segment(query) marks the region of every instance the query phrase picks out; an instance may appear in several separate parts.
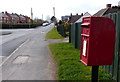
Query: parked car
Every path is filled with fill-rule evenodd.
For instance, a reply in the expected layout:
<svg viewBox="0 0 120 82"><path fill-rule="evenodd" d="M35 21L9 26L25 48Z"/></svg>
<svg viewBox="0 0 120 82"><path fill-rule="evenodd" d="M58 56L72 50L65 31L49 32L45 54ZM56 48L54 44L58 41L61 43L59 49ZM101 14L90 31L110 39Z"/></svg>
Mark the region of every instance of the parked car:
<svg viewBox="0 0 120 82"><path fill-rule="evenodd" d="M46 26L50 24L48 23L43 23L42 26Z"/></svg>

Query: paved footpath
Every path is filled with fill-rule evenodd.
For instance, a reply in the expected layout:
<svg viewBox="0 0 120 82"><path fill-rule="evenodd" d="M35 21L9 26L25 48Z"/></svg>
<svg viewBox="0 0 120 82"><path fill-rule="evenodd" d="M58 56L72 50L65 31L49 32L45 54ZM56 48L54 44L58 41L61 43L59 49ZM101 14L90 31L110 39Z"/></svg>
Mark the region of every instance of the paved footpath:
<svg viewBox="0 0 120 82"><path fill-rule="evenodd" d="M50 50L49 52L48 46L49 42L45 40L45 33L43 32L36 32L34 35L25 42L13 53L12 52L12 56L5 62L4 63L2 67L2 80L56 80L56 70L55 65L51 57Z"/></svg>

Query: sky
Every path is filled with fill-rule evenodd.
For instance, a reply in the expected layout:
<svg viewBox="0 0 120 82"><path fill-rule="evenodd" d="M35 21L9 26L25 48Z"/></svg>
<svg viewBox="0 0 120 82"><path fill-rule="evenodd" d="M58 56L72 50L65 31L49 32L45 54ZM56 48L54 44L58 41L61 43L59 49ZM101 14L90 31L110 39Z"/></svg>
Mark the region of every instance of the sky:
<svg viewBox="0 0 120 82"><path fill-rule="evenodd" d="M0 12L4 12L7 11L9 13L14 13L26 15L30 17L31 15L31 7L33 11L33 18L37 18L42 19L42 15L43 15L43 19L45 20L52 17L54 15L53 12L53 7L55 7L55 14L56 18L61 19L61 16L70 15L72 13L74 16L77 12L79 14L83 13L88 12L92 15L94 14L101 9L106 7L106 4L112 4L112 6L118 5L118 3L120 0L0 0Z"/></svg>

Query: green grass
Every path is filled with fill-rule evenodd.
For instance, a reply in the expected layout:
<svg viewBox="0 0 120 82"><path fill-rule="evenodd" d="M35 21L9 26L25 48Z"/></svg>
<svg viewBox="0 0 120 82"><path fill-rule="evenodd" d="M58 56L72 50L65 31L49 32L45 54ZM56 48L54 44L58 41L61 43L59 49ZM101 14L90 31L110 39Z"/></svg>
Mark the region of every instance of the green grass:
<svg viewBox="0 0 120 82"><path fill-rule="evenodd" d="M79 61L79 57L80 57L79 53L80 51L76 49L74 49L73 45L69 43L58 43L56 44L50 44L49 47L52 53L52 57L54 58L57 63L58 67L57 74L58 72L58 80L91 80L91 66L86 66ZM105 72L106 71L101 68L103 67L100 67L99 70L99 80L111 80L111 76Z"/></svg>
<svg viewBox="0 0 120 82"><path fill-rule="evenodd" d="M47 33L46 38L49 39L63 39L63 37L56 31L58 30L54 28L49 32Z"/></svg>

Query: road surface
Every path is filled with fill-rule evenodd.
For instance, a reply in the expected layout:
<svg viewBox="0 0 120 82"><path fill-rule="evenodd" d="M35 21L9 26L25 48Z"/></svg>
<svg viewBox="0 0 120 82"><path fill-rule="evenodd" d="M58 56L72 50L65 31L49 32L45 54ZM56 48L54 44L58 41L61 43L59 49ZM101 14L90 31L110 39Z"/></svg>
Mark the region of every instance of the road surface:
<svg viewBox="0 0 120 82"><path fill-rule="evenodd" d="M46 27L42 27L32 30L31 32L24 35L19 37L23 39L20 39L20 40L16 38L17 40L15 42L24 42L21 47L19 47L17 51L13 53L11 57L9 57L10 55L8 57L10 58L2 62L2 70L1 72L2 80L54 80L54 79L53 75L54 77L55 70L53 70L51 66L54 65L51 63L52 59L51 61L49 50L47 46L49 44L45 39L45 34L53 28L53 25L51 25ZM11 42L11 46L12 45L14 44L14 39L9 41ZM6 46L9 45L10 45L10 44L6 44ZM26 41L21 41L24 40ZM29 35L29 36L27 35L30 34ZM27 38L26 36L27 36L28 36ZM25 38L22 38L23 37Z"/></svg>
<svg viewBox="0 0 120 82"><path fill-rule="evenodd" d="M51 28L48 28L54 25L48 25L50 26L43 27L39 27L35 29L12 29L2 30L4 35L5 31L7 33L5 34L9 34L7 35L0 36L0 41L1 39L0 46L0 51L1 55L0 56L0 60L1 58L3 62L6 57L7 57L17 48L29 38L35 34L37 32L45 33L45 31L48 31L46 29L50 30L49 29Z"/></svg>
<svg viewBox="0 0 120 82"><path fill-rule="evenodd" d="M12 30L14 29L11 29L7 30L0 30L3 31L4 35L1 35L0 38L0 49L1 47L0 51L1 55L0 53L0 59L4 59L3 60L8 56L18 47L28 38L30 37L30 34L36 29L16 29Z"/></svg>

